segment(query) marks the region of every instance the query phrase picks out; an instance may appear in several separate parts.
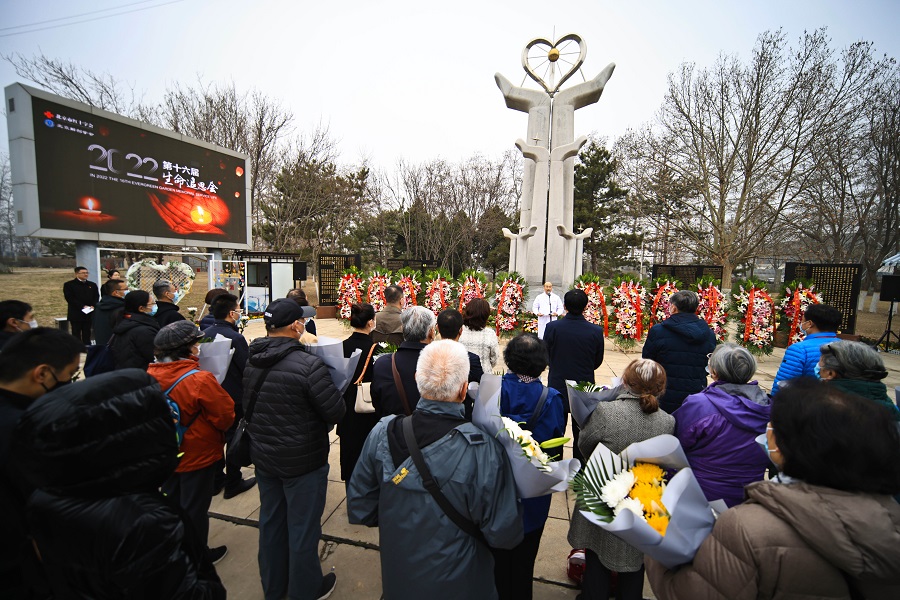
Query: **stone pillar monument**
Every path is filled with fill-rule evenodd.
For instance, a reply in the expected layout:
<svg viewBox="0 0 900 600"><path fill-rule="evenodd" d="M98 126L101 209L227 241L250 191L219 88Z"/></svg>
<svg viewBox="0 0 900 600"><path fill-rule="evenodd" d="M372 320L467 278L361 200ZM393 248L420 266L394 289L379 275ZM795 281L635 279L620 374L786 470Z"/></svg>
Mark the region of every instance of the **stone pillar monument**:
<svg viewBox="0 0 900 600"><path fill-rule="evenodd" d="M577 34L567 34L554 43L542 38L533 39L523 48L522 65L527 74L544 89L538 90L515 86L499 73L495 75L495 80L505 99L507 108L528 113L527 140L517 140L516 144L525 159L520 206L519 233L504 230L504 235L511 240L510 266L524 276L528 284L529 296L534 297L546 279L564 291L569 289L581 270L584 237L590 236L591 228L578 234L573 233L574 158L586 140L584 136L574 139L574 111L598 101L616 66L612 62L595 78L559 91L560 86L579 70L586 56L586 44ZM535 72L541 69L544 77L550 76L549 83ZM577 55L574 61L563 57Z"/></svg>

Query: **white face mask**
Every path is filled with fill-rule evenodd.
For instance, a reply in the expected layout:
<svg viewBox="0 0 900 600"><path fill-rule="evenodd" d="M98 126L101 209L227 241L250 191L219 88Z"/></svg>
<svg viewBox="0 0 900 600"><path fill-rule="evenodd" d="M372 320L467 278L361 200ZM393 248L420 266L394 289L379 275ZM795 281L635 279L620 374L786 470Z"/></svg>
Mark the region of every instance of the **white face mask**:
<svg viewBox="0 0 900 600"><path fill-rule="evenodd" d="M29 321L28 320L28 324L32 330L38 327L39 326L37 320L33 319Z"/></svg>

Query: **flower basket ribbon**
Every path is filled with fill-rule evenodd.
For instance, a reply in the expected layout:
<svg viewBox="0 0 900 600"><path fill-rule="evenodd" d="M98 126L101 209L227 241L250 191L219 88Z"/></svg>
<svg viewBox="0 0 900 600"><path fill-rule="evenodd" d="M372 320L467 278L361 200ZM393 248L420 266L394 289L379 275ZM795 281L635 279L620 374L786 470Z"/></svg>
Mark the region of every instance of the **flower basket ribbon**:
<svg viewBox="0 0 900 600"><path fill-rule="evenodd" d="M636 315L636 338L634 339L641 340L643 332L642 313L640 298L640 296L635 297L635 294L631 293L634 289L634 286L630 285L628 287L629 292L627 296L635 311Z"/></svg>
<svg viewBox="0 0 900 600"><path fill-rule="evenodd" d="M791 303L793 307L793 315L789 335L789 345L791 340L793 340L797 333L799 325L800 309L801 302L800 299L801 288L799 286L795 291L792 298Z"/></svg>
<svg viewBox="0 0 900 600"><path fill-rule="evenodd" d="M752 327L752 320L754 312L756 287L754 286L750 288L748 295L748 309L744 321L745 326L743 338L746 343L749 339Z"/></svg>
<svg viewBox="0 0 900 600"><path fill-rule="evenodd" d="M603 317L603 321L604 337L609 337L609 321L608 312L606 304L606 300L602 290L598 284L593 284L598 287L597 291L599 295L600 300L600 304Z"/></svg>
<svg viewBox="0 0 900 600"><path fill-rule="evenodd" d="M708 304L708 308L705 319L710 326L712 325L716 313L722 296L717 287L711 285L703 292Z"/></svg>

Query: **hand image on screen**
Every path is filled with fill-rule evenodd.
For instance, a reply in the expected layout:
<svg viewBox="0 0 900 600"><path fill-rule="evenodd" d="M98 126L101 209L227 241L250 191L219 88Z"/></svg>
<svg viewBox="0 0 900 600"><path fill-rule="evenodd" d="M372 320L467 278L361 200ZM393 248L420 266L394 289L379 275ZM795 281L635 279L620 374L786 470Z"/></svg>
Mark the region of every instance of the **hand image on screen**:
<svg viewBox="0 0 900 600"><path fill-rule="evenodd" d="M224 202L216 196L193 196L172 191L166 191L160 190L161 199L156 193L148 192L150 199L155 210L174 233L185 235L196 233L225 235L224 231L217 226L227 223L230 217L230 211Z"/></svg>

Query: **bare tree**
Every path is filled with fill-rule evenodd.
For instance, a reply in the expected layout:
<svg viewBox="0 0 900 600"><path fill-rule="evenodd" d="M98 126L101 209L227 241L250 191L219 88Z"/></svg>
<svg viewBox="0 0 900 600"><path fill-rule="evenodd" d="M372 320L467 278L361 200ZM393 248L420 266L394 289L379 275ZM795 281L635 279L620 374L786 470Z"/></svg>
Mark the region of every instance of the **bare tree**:
<svg viewBox="0 0 900 600"><path fill-rule="evenodd" d="M260 196L274 194L275 178L281 168L280 153L290 129L292 114L277 102L258 91L239 92L233 82L226 85L204 84L201 80L194 88L178 84L167 91L162 103L154 112L161 126L189 136L222 146L249 155L250 189L253 223L260 223ZM260 235L256 246L266 242Z"/></svg>
<svg viewBox="0 0 900 600"><path fill-rule="evenodd" d="M124 84L108 73L97 73L64 61L47 57L43 54L28 58L18 53L1 56L14 67L17 75L37 84L55 94L106 110L141 120L152 122L152 107L145 105L133 86Z"/></svg>
<svg viewBox="0 0 900 600"><path fill-rule="evenodd" d="M728 287L734 267L759 254L775 234L796 226L795 201L811 184L815 168L811 156L815 140L842 130L862 109L869 96L870 82L884 70L887 61L874 59L871 43L853 43L836 58L824 30L805 33L797 48L788 48L782 31L760 34L748 65L742 64L736 57L722 56L707 70L687 63L669 77L668 91L654 128L637 133L630 158L654 170L664 169L677 179L692 182L697 196L673 203L670 228L693 247L697 256L724 265L723 284ZM647 191L645 197L659 197Z"/></svg>

